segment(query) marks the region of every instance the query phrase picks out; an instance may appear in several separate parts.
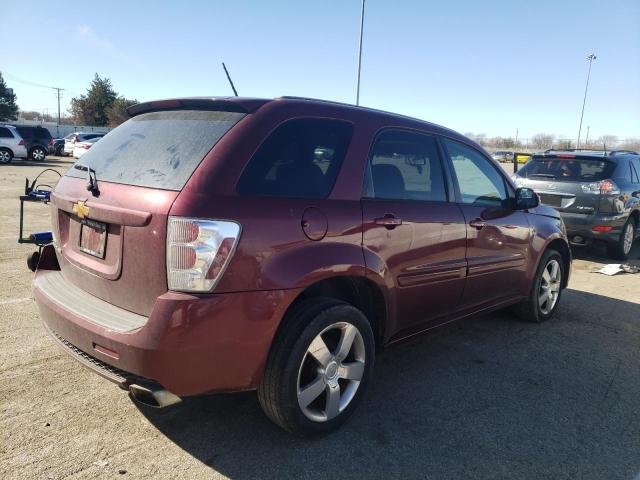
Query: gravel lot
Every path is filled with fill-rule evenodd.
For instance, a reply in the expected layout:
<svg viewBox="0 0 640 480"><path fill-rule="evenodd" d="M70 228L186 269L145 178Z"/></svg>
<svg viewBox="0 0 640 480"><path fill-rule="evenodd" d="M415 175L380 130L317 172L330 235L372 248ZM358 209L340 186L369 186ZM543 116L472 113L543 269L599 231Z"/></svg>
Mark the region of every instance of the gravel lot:
<svg viewBox="0 0 640 480"><path fill-rule="evenodd" d="M589 273L590 269L607 261L596 251L576 250L570 287L564 292L557 319L539 326L519 322L507 311L467 320L393 349L377 358L375 383L357 413L343 429L327 437L307 440L291 437L273 426L263 415L253 393L190 399L172 408L159 411L134 405L123 391L80 366L60 350L44 333L30 290L31 275L24 261L32 247L17 244L19 195L26 175L32 178L46 165L64 171L72 162L50 157L42 164L16 162L0 168L0 423L0 478L58 478L147 477L153 475L164 478L474 478L590 478L640 480L640 274L610 277ZM49 229L48 208L30 205L30 230ZM633 263L640 264L640 241L634 246Z"/></svg>

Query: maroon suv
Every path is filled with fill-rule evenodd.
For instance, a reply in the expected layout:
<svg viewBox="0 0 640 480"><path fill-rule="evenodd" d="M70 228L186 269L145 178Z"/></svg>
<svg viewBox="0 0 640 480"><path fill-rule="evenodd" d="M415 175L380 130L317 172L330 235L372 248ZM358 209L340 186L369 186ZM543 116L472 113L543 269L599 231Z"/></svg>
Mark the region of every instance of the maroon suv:
<svg viewBox="0 0 640 480"><path fill-rule="evenodd" d="M108 134L66 173L52 193L54 244L44 249L34 280L34 292L44 324L55 340L78 361L128 390L139 401L163 407L191 395L257 389L259 401L270 418L288 431L307 433L327 431L340 425L355 409L372 379L375 351L439 325L474 314L513 305L523 318L539 322L552 316L568 278L571 258L562 220L555 210L540 205L531 189L517 188L485 151L464 136L434 124L365 108L308 99L189 98L143 103L130 108L131 119Z"/></svg>

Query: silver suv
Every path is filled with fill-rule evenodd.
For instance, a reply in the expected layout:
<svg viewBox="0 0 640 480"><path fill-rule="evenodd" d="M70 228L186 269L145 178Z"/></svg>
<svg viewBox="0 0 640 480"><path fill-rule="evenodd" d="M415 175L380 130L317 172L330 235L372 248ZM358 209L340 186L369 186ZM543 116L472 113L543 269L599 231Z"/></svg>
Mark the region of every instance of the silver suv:
<svg viewBox="0 0 640 480"><path fill-rule="evenodd" d="M530 161L517 172L513 177L518 186L531 188L538 194L541 203L554 207L560 212L566 226L569 239L574 244L586 244L596 241L605 241L610 256L622 260L627 259L640 224L640 155L630 151L609 151L577 150L555 151L549 150L541 154L535 154Z"/></svg>
<svg viewBox="0 0 640 480"><path fill-rule="evenodd" d="M24 140L13 126L4 125L0 125L0 163L5 164L10 162L14 157L27 159L27 151Z"/></svg>

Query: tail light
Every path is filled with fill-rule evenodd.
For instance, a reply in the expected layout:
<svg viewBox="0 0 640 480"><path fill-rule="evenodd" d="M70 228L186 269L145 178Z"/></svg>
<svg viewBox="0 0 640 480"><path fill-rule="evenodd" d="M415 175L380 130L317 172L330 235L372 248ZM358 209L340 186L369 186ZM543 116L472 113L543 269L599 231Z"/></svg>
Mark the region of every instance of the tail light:
<svg viewBox="0 0 640 480"><path fill-rule="evenodd" d="M229 221L209 220L169 216L168 220L167 241L167 281L169 290L196 292L211 292L219 281L235 250L240 234L241 228L239 224Z"/></svg>
<svg viewBox="0 0 640 480"><path fill-rule="evenodd" d="M54 145L54 141L55 140L51 139L48 144L49 146L53 146Z"/></svg>
<svg viewBox="0 0 640 480"><path fill-rule="evenodd" d="M585 183L580 185L584 193L601 194L617 195L621 193L619 187L611 180L607 179L599 182Z"/></svg>
<svg viewBox="0 0 640 480"><path fill-rule="evenodd" d="M596 232L600 232L607 233L612 231L612 226L607 226L597 225L592 227L592 230Z"/></svg>
<svg viewBox="0 0 640 480"><path fill-rule="evenodd" d="M18 145L23 146L25 145L24 139L21 139L18 143Z"/></svg>

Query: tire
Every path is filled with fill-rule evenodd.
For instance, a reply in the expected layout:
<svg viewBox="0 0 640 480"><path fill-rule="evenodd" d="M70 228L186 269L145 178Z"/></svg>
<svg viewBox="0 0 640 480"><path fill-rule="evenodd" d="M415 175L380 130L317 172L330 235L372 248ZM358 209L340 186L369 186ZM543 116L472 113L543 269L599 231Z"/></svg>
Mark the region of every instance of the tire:
<svg viewBox="0 0 640 480"><path fill-rule="evenodd" d="M257 391L260 404L268 417L286 431L301 435L321 434L337 429L349 418L361 400L372 377L375 351L373 332L367 319L361 311L349 304L331 298L319 297L302 301L286 316L273 343L262 380ZM340 342L346 338L351 338L346 358L339 348Z"/></svg>
<svg viewBox="0 0 640 480"><path fill-rule="evenodd" d="M608 255L613 258L619 260L624 260L628 259L637 231L637 225L634 218L630 217L624 225L619 238L618 241L607 246Z"/></svg>
<svg viewBox="0 0 640 480"><path fill-rule="evenodd" d="M560 253L552 249L548 249L544 253L540 261L528 298L515 306L514 309L517 315L524 320L536 323L541 323L550 319L553 315L559 305L562 292L562 283L566 273L563 259ZM554 264L557 269L557 273L555 277L553 275ZM547 296L544 302L542 301L545 291Z"/></svg>
<svg viewBox="0 0 640 480"><path fill-rule="evenodd" d="M0 148L0 164L6 164L10 163L13 158L13 154L11 150L4 148Z"/></svg>
<svg viewBox="0 0 640 480"><path fill-rule="evenodd" d="M35 146L37 147L32 148L30 152L29 153L29 157L31 160L38 161L42 161L46 158L46 154L47 154L45 149L39 146Z"/></svg>
<svg viewBox="0 0 640 480"><path fill-rule="evenodd" d="M54 156L65 156L63 149L65 147L61 146L58 146L60 147L57 147L54 154L56 155Z"/></svg>

